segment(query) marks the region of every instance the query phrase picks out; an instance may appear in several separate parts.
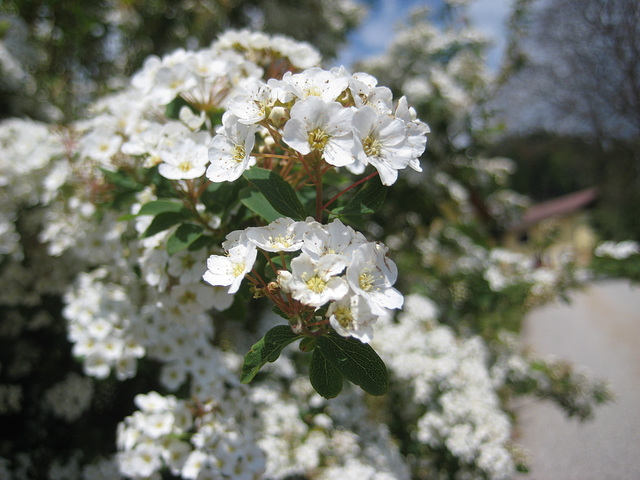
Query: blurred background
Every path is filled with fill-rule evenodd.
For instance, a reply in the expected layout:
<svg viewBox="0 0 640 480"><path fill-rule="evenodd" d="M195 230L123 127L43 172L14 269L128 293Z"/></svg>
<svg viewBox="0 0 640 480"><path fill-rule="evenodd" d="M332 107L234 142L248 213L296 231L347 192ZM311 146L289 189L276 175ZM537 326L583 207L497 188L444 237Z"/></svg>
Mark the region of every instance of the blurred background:
<svg viewBox="0 0 640 480"><path fill-rule="evenodd" d="M465 87L472 98L459 99L467 110L476 110L474 132L479 132L478 117L491 118L481 128L491 127L491 138L483 138L485 152L514 159L517 165L512 182L513 188L538 202L593 187L598 191L592 219L600 234L607 238L640 238L637 213L640 206L639 165L640 94L638 84L639 21L637 4L633 1L525 0L432 1L390 0L279 2L275 0L165 1L112 1L86 2L70 0L64 2L3 0L0 12L0 71L0 115L66 121L76 117L92 100L123 85L149 54L162 55L179 47L193 49L210 44L224 29L246 27L283 34L312 43L324 55L326 67L341 64L357 70L383 58L392 69L380 82L393 80L395 91L402 90L413 104L422 93L418 75L437 63L448 67L458 50L477 57L477 64L468 66L480 79L468 73ZM419 32L427 20L440 29L459 32L458 40L433 39L408 45L408 37ZM438 107L431 102L419 111L422 118L433 119ZM403 55L393 62L389 55Z"/></svg>
<svg viewBox="0 0 640 480"><path fill-rule="evenodd" d="M496 408L515 420L520 396L546 399L564 417L587 419L600 411L594 407L612 398L603 383L588 380L566 363L537 358L502 334L539 336L524 327L524 315L593 281L615 277L640 281L640 193L640 6L636 0L286 0L0 0L0 120L32 119L55 128L94 114L93 102L125 87L151 54L161 57L179 48L194 50L207 47L227 29L250 28L311 43L323 56L325 69L344 64L351 72L366 71L392 90L396 99L403 95L431 129L420 175L406 172L388 193L384 206L361 226L370 238L385 241L401 272L398 289L427 296L438 307L438 326L428 318L429 329L450 332L457 348L480 342L481 364L491 371ZM39 169L20 165L10 134L0 137L0 204L0 478L10 462L16 478L41 478L59 458L79 458L82 451L88 461L115 453L116 425L134 410L132 398L139 393L162 388L157 379L158 361L141 359L136 378L96 380L82 375L82 363L73 358L63 315L63 295L77 273L96 267L93 258L78 260L74 240L81 230L69 222L69 247L53 253L41 230L72 212L68 200L77 192L65 185L58 203L32 193ZM437 447L416 442L417 419L442 409L445 386L432 379L434 394L414 409L402 386L384 402L366 404L387 424L415 478L502 478L497 461L464 460L443 436ZM50 413L57 400L67 373L89 393L87 403L68 419ZM560 331L540 320L549 336L579 339L580 321ZM527 470L525 456L508 442L509 458L521 470ZM626 449L618 449L627 459L625 474L639 473ZM617 294L628 289L627 280L611 294L619 306L629 300ZM36 137L18 153L27 155L42 138ZM638 314L627 309L619 317L635 323ZM587 331L588 338L601 336L601 324ZM620 404L633 405L638 394L635 390ZM529 432L548 428L529 421ZM555 311L539 310L543 318L555 318ZM312 476L282 474L279 478L298 479ZM636 447L629 435L617 441ZM535 345L546 353L547 339ZM608 425L625 427L604 415ZM603 355L618 347L606 343ZM634 356L621 349L623 362ZM56 214L36 216L38 209ZM572 442L586 431L578 429Z"/></svg>

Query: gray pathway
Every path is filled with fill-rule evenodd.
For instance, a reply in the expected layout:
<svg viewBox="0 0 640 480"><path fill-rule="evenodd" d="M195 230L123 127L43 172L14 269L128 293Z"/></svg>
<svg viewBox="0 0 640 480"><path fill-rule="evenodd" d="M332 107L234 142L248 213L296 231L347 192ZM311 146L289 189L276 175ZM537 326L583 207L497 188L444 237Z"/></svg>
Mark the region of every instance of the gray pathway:
<svg viewBox="0 0 640 480"><path fill-rule="evenodd" d="M516 441L526 449L531 459L531 474L517 476L519 480L640 480L640 287L618 280L609 280L597 283L573 295L571 304L557 303L534 311L525 321L524 342L543 354L551 354L585 367L586 371L600 378L607 379L615 395L615 401L597 409L594 420L583 423L566 418L560 409L548 403L533 400L518 407L520 426Z"/></svg>

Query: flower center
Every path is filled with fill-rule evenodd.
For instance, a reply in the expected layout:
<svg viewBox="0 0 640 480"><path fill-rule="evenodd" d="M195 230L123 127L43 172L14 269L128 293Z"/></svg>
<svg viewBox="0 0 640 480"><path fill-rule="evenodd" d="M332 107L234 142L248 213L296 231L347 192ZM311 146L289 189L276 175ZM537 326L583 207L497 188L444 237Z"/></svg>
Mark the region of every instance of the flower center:
<svg viewBox="0 0 640 480"><path fill-rule="evenodd" d="M289 235L283 236L284 235L279 235L275 237L271 236L268 237L269 244L270 242L271 247L276 248L280 247L287 248L291 247L293 243L293 236Z"/></svg>
<svg viewBox="0 0 640 480"><path fill-rule="evenodd" d="M353 322L353 318L351 312L351 310L347 307L338 307L333 314L337 320L343 328L347 329L351 326Z"/></svg>
<svg viewBox="0 0 640 480"><path fill-rule="evenodd" d="M311 131L310 130L308 137L308 141L311 147L318 150L322 151L325 147L329 139L329 135L320 128L317 128Z"/></svg>
<svg viewBox="0 0 640 480"><path fill-rule="evenodd" d="M308 280L306 284L309 289L315 293L322 293L324 290L326 286L326 282L322 279L316 275Z"/></svg>
<svg viewBox="0 0 640 480"><path fill-rule="evenodd" d="M367 272L364 272L359 275L359 284L360 288L366 292L368 292L372 290L374 283L375 279L374 276Z"/></svg>
<svg viewBox="0 0 640 480"><path fill-rule="evenodd" d="M184 270L188 270L192 268L195 264L195 260L192 256L188 255L182 258L182 266Z"/></svg>
<svg viewBox="0 0 640 480"><path fill-rule="evenodd" d="M364 140L363 143L363 147L365 154L369 157L379 157L381 150L381 145L380 141L376 139L373 135L369 134Z"/></svg>
<svg viewBox="0 0 640 480"><path fill-rule="evenodd" d="M188 160L183 160L179 165L179 169L183 172L188 172L192 167L191 162Z"/></svg>
<svg viewBox="0 0 640 480"><path fill-rule="evenodd" d="M241 263L236 263L233 267L232 273L234 277L237 277L241 275L244 271L245 267L245 263L243 262Z"/></svg>
<svg viewBox="0 0 640 480"><path fill-rule="evenodd" d="M184 292L184 293L178 300L180 304L185 305L196 302L196 294L193 292L188 290Z"/></svg>
<svg viewBox="0 0 640 480"><path fill-rule="evenodd" d="M242 162L246 156L246 152L244 146L242 145L235 145L232 149L232 158L238 163Z"/></svg>

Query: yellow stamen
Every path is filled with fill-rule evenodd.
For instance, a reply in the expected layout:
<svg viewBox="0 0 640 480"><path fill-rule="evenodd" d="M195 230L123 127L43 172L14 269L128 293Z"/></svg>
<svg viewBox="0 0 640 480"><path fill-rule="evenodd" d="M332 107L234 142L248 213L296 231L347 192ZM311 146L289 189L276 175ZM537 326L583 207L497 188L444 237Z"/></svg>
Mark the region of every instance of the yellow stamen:
<svg viewBox="0 0 640 480"><path fill-rule="evenodd" d="M375 280L374 276L368 273L369 272L364 272L359 275L359 284L360 288L366 292L370 292L373 287L374 282Z"/></svg>
<svg viewBox="0 0 640 480"><path fill-rule="evenodd" d="M363 147L365 154L369 157L376 157L380 155L381 149L381 144L373 135L368 135L363 142Z"/></svg>
<svg viewBox="0 0 640 480"><path fill-rule="evenodd" d="M317 128L309 132L308 139L309 143L312 148L322 151L325 147L329 139L329 135L320 128Z"/></svg>

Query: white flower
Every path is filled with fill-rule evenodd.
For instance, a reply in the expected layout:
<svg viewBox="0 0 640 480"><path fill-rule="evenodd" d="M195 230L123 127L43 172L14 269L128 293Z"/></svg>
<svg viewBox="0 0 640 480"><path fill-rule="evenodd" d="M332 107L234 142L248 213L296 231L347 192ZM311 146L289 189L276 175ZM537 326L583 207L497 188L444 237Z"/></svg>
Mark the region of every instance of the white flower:
<svg viewBox="0 0 640 480"><path fill-rule="evenodd" d="M163 60L163 66L158 69L155 76L155 84L150 93L155 102L161 105L166 105L176 98L181 92L185 92L193 88L197 85L197 80L186 64L167 65L166 56Z"/></svg>
<svg viewBox="0 0 640 480"><path fill-rule="evenodd" d="M80 139L80 152L81 156L87 157L98 161L104 163L108 162L118 151L122 143L122 137L110 129L101 128L94 130Z"/></svg>
<svg viewBox="0 0 640 480"><path fill-rule="evenodd" d="M200 177L205 173L206 165L208 162L207 150L205 146L196 144L193 140L186 138L173 149L160 151L160 157L163 162L158 166L158 171L163 177L174 180L187 179L192 179Z"/></svg>
<svg viewBox="0 0 640 480"><path fill-rule="evenodd" d="M263 227L251 227L246 230L246 235L249 240L259 248L268 252L293 252L301 249L303 242L303 235L309 226L304 222L298 222L286 217L282 217Z"/></svg>
<svg viewBox="0 0 640 480"><path fill-rule="evenodd" d="M395 117L404 121L407 128L407 142L412 148L412 159L409 164L411 168L419 172L423 172L420 164L419 157L423 154L426 147L427 139L426 134L430 132L429 126L417 119L417 115L414 109L408 106L406 97L402 96L397 103L395 113Z"/></svg>
<svg viewBox="0 0 640 480"><path fill-rule="evenodd" d="M386 255L386 247L378 243L368 243L358 247L353 253L350 264L347 268L346 275L348 283L355 293L362 296L368 301L372 311L376 315L384 315L387 309L396 309L401 308L404 300L402 294L392 287L397 278L397 267Z"/></svg>
<svg viewBox="0 0 640 480"><path fill-rule="evenodd" d="M267 114L267 109L274 105L277 98L271 88L266 84L254 81L245 89L245 94L235 96L229 100L228 110L237 117L240 123L248 125L255 124L266 118Z"/></svg>
<svg viewBox="0 0 640 480"><path fill-rule="evenodd" d="M255 157L250 156L255 143L255 132L257 127L253 125L246 125L239 122L238 117L227 111L222 118L224 130L219 132L212 140L208 152L208 156L211 163L206 172L207 178L213 182L234 181L241 176L243 172L255 164Z"/></svg>
<svg viewBox="0 0 640 480"><path fill-rule="evenodd" d="M287 94L281 101L285 103L291 100L291 95L303 100L309 97L313 96L321 98L325 102L334 102L348 86L348 79L345 77L337 76L330 72L317 67L313 67L295 75L290 72L285 73L285 74L280 82L272 82L275 84L279 84Z"/></svg>
<svg viewBox="0 0 640 480"><path fill-rule="evenodd" d="M335 166L343 166L353 163L355 159L352 152L353 146L353 138L351 124L354 110L344 107L336 102L325 102L317 97L310 97L305 100L297 103L291 108L290 117L283 130L283 140L291 147L300 153L305 155L315 150L321 153L323 159L328 163Z"/></svg>
<svg viewBox="0 0 640 480"><path fill-rule="evenodd" d="M615 259L622 260L636 254L640 254L640 244L631 240L619 242L607 241L602 243L597 246L594 252L595 255L601 257L611 257Z"/></svg>
<svg viewBox="0 0 640 480"><path fill-rule="evenodd" d="M398 170L406 168L411 162L413 158L413 148L407 141L407 128L403 121L386 114L380 114L372 107L367 105L357 110L353 117L353 126L356 136L355 153L359 162L372 165L378 170L382 183L387 186L392 184L397 180Z"/></svg>
<svg viewBox="0 0 640 480"><path fill-rule="evenodd" d="M331 303L327 312L331 326L335 329L337 333L343 336L352 336L358 339L364 343L368 343L372 340L373 334L372 324L377 320L377 316L372 314L371 310L368 303L362 296L356 295L352 295L338 301Z"/></svg>
<svg viewBox="0 0 640 480"><path fill-rule="evenodd" d="M197 115L193 112L191 108L185 105L179 110L179 117L180 121L184 123L190 130L195 131L199 130L205 122L206 118L206 112L202 111Z"/></svg>
<svg viewBox="0 0 640 480"><path fill-rule="evenodd" d="M360 245L366 243L364 235L343 224L339 219L336 219L328 225L322 225L318 223L311 224L309 229L304 235L304 243L301 250L316 260L326 255L340 255L346 260L352 250L356 248Z"/></svg>
<svg viewBox="0 0 640 480"><path fill-rule="evenodd" d="M214 286L229 286L228 294L232 294L237 292L245 275L252 269L257 256L257 248L252 244L241 244L229 250L227 256L214 255L210 256L207 261L207 270L203 276L204 280Z"/></svg>
<svg viewBox="0 0 640 480"><path fill-rule="evenodd" d="M306 305L319 307L330 301L342 299L348 292L348 286L343 278L337 276L345 269L345 262L336 256L326 256L317 261L303 253L291 261L291 273L284 271L279 272L279 281L284 291L290 292L295 299Z"/></svg>

